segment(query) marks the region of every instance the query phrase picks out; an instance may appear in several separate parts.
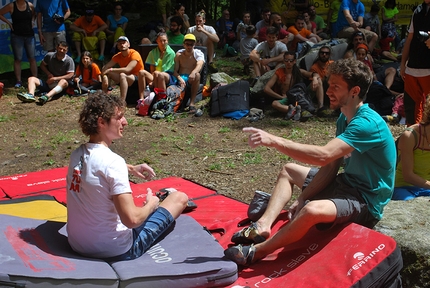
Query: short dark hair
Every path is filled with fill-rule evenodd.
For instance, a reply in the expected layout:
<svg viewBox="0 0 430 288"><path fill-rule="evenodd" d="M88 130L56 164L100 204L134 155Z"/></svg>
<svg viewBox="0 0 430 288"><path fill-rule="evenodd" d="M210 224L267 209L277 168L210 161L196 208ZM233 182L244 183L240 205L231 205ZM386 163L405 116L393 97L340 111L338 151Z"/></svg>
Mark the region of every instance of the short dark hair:
<svg viewBox="0 0 430 288"><path fill-rule="evenodd" d="M266 35L274 35L278 36L278 34L279 32L277 28L273 26L269 26L266 31Z"/></svg>
<svg viewBox="0 0 430 288"><path fill-rule="evenodd" d="M174 22L175 23L179 26L181 26L182 28L183 24L183 20L182 17L178 16L172 16L170 20L170 23Z"/></svg>
<svg viewBox="0 0 430 288"><path fill-rule="evenodd" d="M369 88L373 80L372 72L368 66L362 62L352 58L342 59L338 60L331 64L328 68L328 78L332 75L336 75L341 76L348 86L349 90L356 86L360 87L360 93L358 94L359 98L364 101Z"/></svg>
<svg viewBox="0 0 430 288"><path fill-rule="evenodd" d="M65 41L60 41L59 43L58 41L57 47L60 46L67 47L68 49L69 46L67 42Z"/></svg>
<svg viewBox="0 0 430 288"><path fill-rule="evenodd" d="M303 15L299 15L301 14L297 15L296 19L295 20L295 21L299 20L303 20L304 21L305 20Z"/></svg>
<svg viewBox="0 0 430 288"><path fill-rule="evenodd" d="M285 51L284 54L284 59L286 55L287 56L290 55L290 56L294 56L294 59L298 59L296 58L296 54L295 51Z"/></svg>
<svg viewBox="0 0 430 288"><path fill-rule="evenodd" d="M100 116L109 124L111 119L115 114L115 108L118 108L120 110L125 110L126 105L124 100L122 100L119 96L106 94L100 91L100 92L93 93L88 96L83 105L78 121L80 125L82 131L85 135L89 136L98 134L98 120Z"/></svg>
<svg viewBox="0 0 430 288"><path fill-rule="evenodd" d="M246 35L251 36L255 35L256 31L256 27L253 25L248 25L245 30L246 34Z"/></svg>

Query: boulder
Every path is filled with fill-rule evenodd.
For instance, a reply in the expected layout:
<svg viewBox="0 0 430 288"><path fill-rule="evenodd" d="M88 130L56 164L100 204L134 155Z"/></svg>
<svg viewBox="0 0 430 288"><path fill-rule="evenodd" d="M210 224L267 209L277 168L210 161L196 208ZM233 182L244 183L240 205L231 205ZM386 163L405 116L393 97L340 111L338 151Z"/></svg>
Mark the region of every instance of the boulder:
<svg viewBox="0 0 430 288"><path fill-rule="evenodd" d="M211 89L218 85L219 84L229 84L237 81L238 80L234 78L223 72L217 72L219 73L215 73L211 74L210 79L210 87Z"/></svg>
<svg viewBox="0 0 430 288"><path fill-rule="evenodd" d="M401 272L403 287L430 287L430 208L430 197L420 197L409 201L390 201L385 208L383 219L375 226L375 230L386 235L390 236L395 239L402 252L403 262L404 267Z"/></svg>

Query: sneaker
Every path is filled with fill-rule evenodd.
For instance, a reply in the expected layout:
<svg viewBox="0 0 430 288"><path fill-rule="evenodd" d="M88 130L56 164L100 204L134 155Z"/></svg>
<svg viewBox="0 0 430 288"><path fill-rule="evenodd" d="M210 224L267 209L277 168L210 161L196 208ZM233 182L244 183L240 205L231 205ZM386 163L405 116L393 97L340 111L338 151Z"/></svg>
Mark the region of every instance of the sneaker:
<svg viewBox="0 0 430 288"><path fill-rule="evenodd" d="M294 115L296 110L294 106L290 104L289 106L288 104L289 109L284 119L286 120L290 120L293 116Z"/></svg>
<svg viewBox="0 0 430 288"><path fill-rule="evenodd" d="M44 105L47 101L48 103L49 98L47 97L49 96L43 95L39 97L38 102L40 105Z"/></svg>
<svg viewBox="0 0 430 288"><path fill-rule="evenodd" d="M229 259L236 263L236 264L244 266L248 266L251 264L255 254L255 249L254 245L246 246L244 246L240 244L240 245L230 247L224 251L224 255Z"/></svg>
<svg viewBox="0 0 430 288"><path fill-rule="evenodd" d="M105 57L104 55L100 55L98 58L99 61L104 61Z"/></svg>
<svg viewBox="0 0 430 288"><path fill-rule="evenodd" d="M301 106L299 105L298 104L295 108L295 113L292 118L295 121L299 121L301 118L302 111L301 110Z"/></svg>
<svg viewBox="0 0 430 288"><path fill-rule="evenodd" d="M33 94L27 93L22 93L22 92L17 94L17 98L21 101L25 103L31 103L36 101L36 100Z"/></svg>
<svg viewBox="0 0 430 288"><path fill-rule="evenodd" d="M21 88L22 86L22 82L21 81L17 81L14 87L17 88Z"/></svg>
<svg viewBox="0 0 430 288"><path fill-rule="evenodd" d="M218 70L213 62L212 62L208 64L208 68L211 73L215 73L219 71Z"/></svg>

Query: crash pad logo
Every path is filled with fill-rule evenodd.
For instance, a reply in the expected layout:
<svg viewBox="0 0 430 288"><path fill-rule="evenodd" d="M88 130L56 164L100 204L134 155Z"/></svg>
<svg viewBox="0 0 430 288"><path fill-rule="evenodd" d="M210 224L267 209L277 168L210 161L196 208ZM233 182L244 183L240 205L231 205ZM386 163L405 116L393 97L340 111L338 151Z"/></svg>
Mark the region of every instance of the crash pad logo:
<svg viewBox="0 0 430 288"><path fill-rule="evenodd" d="M361 252L356 252L353 256L354 260L355 259L359 261L356 263L348 270L347 275L348 276L352 275L352 272L359 269L368 264L373 262L374 263L376 261L371 261L372 259L386 248L385 244L382 243L376 247L367 255Z"/></svg>
<svg viewBox="0 0 430 288"><path fill-rule="evenodd" d="M364 254L362 252L358 252L354 254L353 258L361 261L364 257Z"/></svg>

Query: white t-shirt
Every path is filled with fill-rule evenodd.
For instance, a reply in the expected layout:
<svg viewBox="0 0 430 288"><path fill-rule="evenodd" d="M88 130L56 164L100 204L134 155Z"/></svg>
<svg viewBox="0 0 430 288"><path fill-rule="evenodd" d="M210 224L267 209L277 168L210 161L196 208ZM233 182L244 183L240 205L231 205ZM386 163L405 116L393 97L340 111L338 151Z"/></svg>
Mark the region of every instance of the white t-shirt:
<svg viewBox="0 0 430 288"><path fill-rule="evenodd" d="M127 166L123 158L113 152L107 147L101 144L87 143L77 148L71 155L67 178L67 226L68 240L73 250L83 255L98 258L106 258L123 254L131 248L132 242L132 229L127 228L121 221L113 202L113 195L132 192L129 182Z"/></svg>
<svg viewBox="0 0 430 288"><path fill-rule="evenodd" d="M197 49L193 49L193 55L196 61L201 61L205 62L205 59L204 54L201 50ZM178 53L184 53L185 51L185 49L181 49L176 52Z"/></svg>
<svg viewBox="0 0 430 288"><path fill-rule="evenodd" d="M196 45L199 46L206 46L208 40L208 36L204 33L196 30L196 26L191 26L193 27L188 28L187 34L194 34L196 38ZM211 34L216 34L216 33L215 29L211 26L203 25L204 30L210 33Z"/></svg>
<svg viewBox="0 0 430 288"><path fill-rule="evenodd" d="M271 50L268 45L267 41L265 41L260 43L256 46L254 50L255 50L259 53L261 58L265 59L266 58L271 58L276 57L285 52L288 51L287 47L283 42L277 41L276 40L275 45ZM273 69L278 63L279 62L269 62L268 66Z"/></svg>

